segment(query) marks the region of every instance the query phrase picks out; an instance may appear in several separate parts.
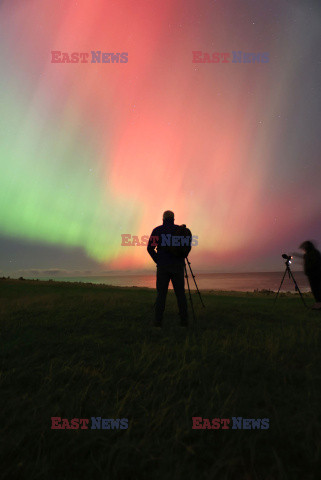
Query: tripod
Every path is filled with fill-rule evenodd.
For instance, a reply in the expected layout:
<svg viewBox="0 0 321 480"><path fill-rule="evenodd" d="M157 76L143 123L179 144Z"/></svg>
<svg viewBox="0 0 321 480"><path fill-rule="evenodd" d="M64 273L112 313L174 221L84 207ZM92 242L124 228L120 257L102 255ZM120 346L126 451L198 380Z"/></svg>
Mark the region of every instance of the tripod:
<svg viewBox="0 0 321 480"><path fill-rule="evenodd" d="M186 261L184 266L185 272L185 277L187 281L187 284L189 293L189 297L191 305L192 312L194 324L196 321L196 320L193 303L190 288L189 283L187 270L186 265ZM193 279L203 307L205 307L199 290L195 279L195 275L194 275L189 261L187 257L185 257L185 259L187 262Z"/></svg>
<svg viewBox="0 0 321 480"><path fill-rule="evenodd" d="M274 306L275 304L277 299L281 288L285 278L286 274L288 274L290 279L292 279L294 283L295 287L295 290L299 292L300 296L305 307L308 308L308 307L306 304L301 292L293 275L289 265L291 262L291 258L284 254L284 255L281 256L286 259L285 263L286 267L280 286L277 293L274 302Z"/></svg>

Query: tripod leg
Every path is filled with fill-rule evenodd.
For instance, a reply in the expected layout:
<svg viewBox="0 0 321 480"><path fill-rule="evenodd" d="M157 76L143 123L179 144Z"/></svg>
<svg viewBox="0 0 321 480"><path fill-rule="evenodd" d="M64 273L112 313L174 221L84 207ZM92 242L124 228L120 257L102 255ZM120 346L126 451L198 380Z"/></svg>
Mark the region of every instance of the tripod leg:
<svg viewBox="0 0 321 480"><path fill-rule="evenodd" d="M186 267L186 263L184 267L185 269L185 277L187 281L188 289L189 293L189 297L191 305L193 320L195 326L196 319L195 318L195 314L193 304L190 290L188 276Z"/></svg>
<svg viewBox="0 0 321 480"><path fill-rule="evenodd" d="M204 304L199 290L195 279L195 275L194 275L189 261L187 257L186 258L187 262L195 285L203 307L205 307L205 305Z"/></svg>
<svg viewBox="0 0 321 480"><path fill-rule="evenodd" d="M282 280L275 298L274 303L275 304L279 294L281 288L284 281L285 277L288 272L288 267L287 265L282 279Z"/></svg>
<svg viewBox="0 0 321 480"><path fill-rule="evenodd" d="M293 275L291 270L290 269L289 267L289 274L293 281L295 285L296 290L299 292L301 298L304 305L308 308L307 304L306 304L301 292Z"/></svg>

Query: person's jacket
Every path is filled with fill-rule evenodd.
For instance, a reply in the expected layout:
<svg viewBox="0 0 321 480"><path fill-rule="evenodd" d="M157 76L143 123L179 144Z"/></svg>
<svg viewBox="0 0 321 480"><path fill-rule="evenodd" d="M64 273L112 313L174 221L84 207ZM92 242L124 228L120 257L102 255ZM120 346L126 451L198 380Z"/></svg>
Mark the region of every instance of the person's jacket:
<svg viewBox="0 0 321 480"><path fill-rule="evenodd" d="M158 265L180 265L184 266L185 262L184 257L177 257L167 251L166 247L161 245L162 241L162 235L169 235L167 234L175 235L176 230L178 225L174 224L174 220L168 219L163 221L163 224L154 228L152 232L148 243L147 250L150 255L154 261ZM191 249L191 245L188 250L188 254ZM151 237L158 237L158 241L154 238Z"/></svg>
<svg viewBox="0 0 321 480"><path fill-rule="evenodd" d="M321 256L320 252L316 249L315 248L307 251L304 255L304 273L309 277L321 277Z"/></svg>

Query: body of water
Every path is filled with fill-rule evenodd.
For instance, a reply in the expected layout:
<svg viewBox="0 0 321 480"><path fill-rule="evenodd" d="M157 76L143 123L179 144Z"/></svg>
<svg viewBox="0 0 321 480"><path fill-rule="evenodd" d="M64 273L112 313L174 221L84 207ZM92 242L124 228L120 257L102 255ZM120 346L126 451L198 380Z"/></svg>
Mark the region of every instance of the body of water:
<svg viewBox="0 0 321 480"><path fill-rule="evenodd" d="M222 274L214 273L203 273L197 274L194 272L197 285L200 290L246 291L263 290L263 289L277 291L280 285L284 272L245 273L226 273ZM47 280L51 279L58 281L81 282L100 284L106 284L114 286L143 287L156 288L156 274L128 275L119 275L83 277L42 277L38 279ZM310 290L307 278L303 272L292 272L295 278L302 293ZM282 286L281 291L285 292L289 291L294 293L295 289L294 282L286 276ZM194 282L190 274L189 277L190 288L194 290L196 289ZM185 279L185 285L187 289L187 284ZM169 287L172 288L171 281Z"/></svg>

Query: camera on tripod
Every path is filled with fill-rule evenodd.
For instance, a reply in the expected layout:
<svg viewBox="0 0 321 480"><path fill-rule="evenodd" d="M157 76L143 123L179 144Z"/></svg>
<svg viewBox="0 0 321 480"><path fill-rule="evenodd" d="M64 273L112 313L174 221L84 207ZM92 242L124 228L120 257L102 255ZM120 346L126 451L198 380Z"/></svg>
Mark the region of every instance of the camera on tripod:
<svg viewBox="0 0 321 480"><path fill-rule="evenodd" d="M300 290L294 277L289 265L293 262L291 262L293 256L285 254L282 254L282 258L286 260L285 263L286 266L284 274L279 288L275 298L274 304L275 304L286 275L288 274L289 278L293 280L295 287L295 291L299 292L301 298L304 305L307 307L307 306L302 295Z"/></svg>
<svg viewBox="0 0 321 480"><path fill-rule="evenodd" d="M293 256L289 256L286 254L282 254L282 258L286 259L290 264L291 262L291 258L292 260Z"/></svg>

